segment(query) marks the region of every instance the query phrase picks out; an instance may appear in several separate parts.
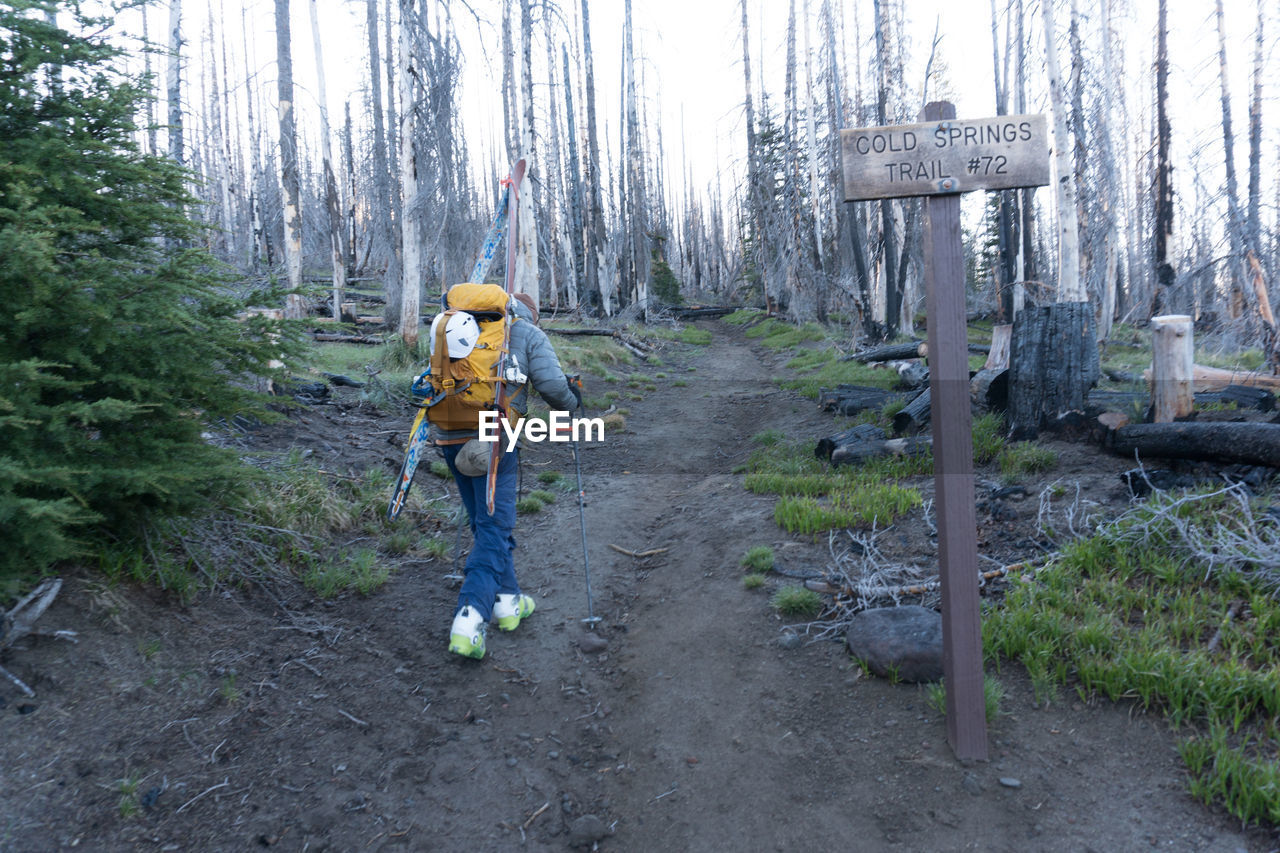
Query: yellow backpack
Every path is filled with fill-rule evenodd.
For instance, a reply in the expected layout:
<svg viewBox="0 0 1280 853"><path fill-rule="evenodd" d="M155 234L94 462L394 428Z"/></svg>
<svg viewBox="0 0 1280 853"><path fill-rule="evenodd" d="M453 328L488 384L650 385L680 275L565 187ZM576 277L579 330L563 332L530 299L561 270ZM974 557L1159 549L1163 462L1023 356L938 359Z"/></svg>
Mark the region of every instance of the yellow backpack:
<svg viewBox="0 0 1280 853"><path fill-rule="evenodd" d="M455 284L447 291L443 316L437 324L429 371L424 377L431 389L427 417L432 424L443 430L473 430L478 428L480 412L495 409L499 374L505 363L511 325L519 320L511 306L511 298L499 284ZM449 358L445 335L449 317L460 312L470 313L481 330L476 345L464 359ZM509 415L519 417L521 413L512 411Z"/></svg>

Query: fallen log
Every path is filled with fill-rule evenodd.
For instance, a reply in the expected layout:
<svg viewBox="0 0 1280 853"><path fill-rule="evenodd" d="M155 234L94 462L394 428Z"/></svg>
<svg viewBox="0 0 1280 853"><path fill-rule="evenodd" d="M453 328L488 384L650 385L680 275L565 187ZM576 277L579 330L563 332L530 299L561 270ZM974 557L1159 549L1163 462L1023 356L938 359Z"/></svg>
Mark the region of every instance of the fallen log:
<svg viewBox="0 0 1280 853"><path fill-rule="evenodd" d="M1112 368L1104 368L1104 374L1110 379L1116 382L1136 384L1147 382L1144 376L1130 372Z"/></svg>
<svg viewBox="0 0 1280 853"><path fill-rule="evenodd" d="M1133 424L1119 427L1109 436L1108 449L1115 454L1131 458L1136 454L1140 457L1195 460L1269 466L1280 466L1280 424L1265 424L1241 422L1176 422L1155 424Z"/></svg>
<svg viewBox="0 0 1280 853"><path fill-rule="evenodd" d="M690 306L666 309L671 313L682 319L725 316L733 313L741 309L724 306Z"/></svg>
<svg viewBox="0 0 1280 853"><path fill-rule="evenodd" d="M1004 368L985 368L977 372L970 381L970 395L972 403L982 411L1001 411L1008 407L1008 368Z"/></svg>
<svg viewBox="0 0 1280 853"><path fill-rule="evenodd" d="M900 378L899 386L912 389L922 388L928 384L930 371L927 366L918 361L901 361L896 363L890 362L887 366L894 367Z"/></svg>
<svg viewBox="0 0 1280 853"><path fill-rule="evenodd" d="M638 339L628 336L617 330L605 328L559 328L547 327L543 330L550 334L555 334L563 336L604 336L612 338L625 348L641 359L647 359L652 346Z"/></svg>
<svg viewBox="0 0 1280 853"><path fill-rule="evenodd" d="M904 408L893 416L893 425L895 434L901 434L909 430L917 433L929 425L931 413L931 393L929 389L925 389L908 403Z"/></svg>
<svg viewBox="0 0 1280 853"><path fill-rule="evenodd" d="M384 343L384 339L376 336L352 335L346 335L331 333L316 332L312 334L312 338L317 341L324 342L335 342L368 345L380 345Z"/></svg>
<svg viewBox="0 0 1280 853"><path fill-rule="evenodd" d="M1229 385L1217 394L1221 403L1232 403L1241 408L1253 409L1262 412L1270 412L1276 408L1276 395L1265 388L1237 385ZM1202 397L1209 398L1215 392L1207 392L1196 395L1196 402L1200 405Z"/></svg>
<svg viewBox="0 0 1280 853"><path fill-rule="evenodd" d="M547 327L543 330L548 333L552 333L564 336L606 336L613 337L617 335L617 331L612 329L604 328L557 328Z"/></svg>
<svg viewBox="0 0 1280 853"><path fill-rule="evenodd" d="M1192 382L1195 391L1220 391L1228 385L1238 385L1270 389L1274 391L1280 391L1280 376L1253 371L1236 371L1193 364ZM1144 381L1151 382L1151 368L1143 371Z"/></svg>
<svg viewBox="0 0 1280 853"><path fill-rule="evenodd" d="M924 357L927 352L926 342L920 341L912 341L905 343L885 345L860 351L842 358L846 361L850 360L866 362L888 361Z"/></svg>
<svg viewBox="0 0 1280 853"><path fill-rule="evenodd" d="M820 389L819 404L823 410L843 415L855 415L864 410L881 408L888 402L902 398L903 394L873 387L846 385L841 385L834 389Z"/></svg>
<svg viewBox="0 0 1280 853"><path fill-rule="evenodd" d="M883 430L871 424L859 424L847 430L819 439L815 448L815 456L820 459L829 459L836 447L854 443L885 440L887 437Z"/></svg>
<svg viewBox="0 0 1280 853"><path fill-rule="evenodd" d="M1276 406L1276 395L1266 389L1246 386L1230 385L1219 391L1203 391L1194 394L1194 401L1197 408L1215 404L1231 403L1242 409L1251 409L1261 412L1272 412ZM1144 411L1151 405L1149 395L1144 391L1090 390L1086 399L1088 411L1131 411L1135 408Z"/></svg>
<svg viewBox="0 0 1280 853"><path fill-rule="evenodd" d="M924 436L911 436L894 439L860 442L843 445L834 449L831 455L831 464L835 466L847 464L860 464L870 459L886 455L907 456L919 455L931 449L932 438Z"/></svg>

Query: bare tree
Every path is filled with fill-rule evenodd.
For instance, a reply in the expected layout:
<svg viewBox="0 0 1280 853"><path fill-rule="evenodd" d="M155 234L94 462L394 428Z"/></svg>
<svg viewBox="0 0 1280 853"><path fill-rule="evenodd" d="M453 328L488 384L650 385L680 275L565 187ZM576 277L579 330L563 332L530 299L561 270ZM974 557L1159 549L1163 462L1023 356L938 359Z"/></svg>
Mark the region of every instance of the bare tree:
<svg viewBox="0 0 1280 853"><path fill-rule="evenodd" d="M1253 84L1249 115L1249 165L1247 215L1245 229L1245 241L1248 249L1256 255L1261 255L1260 207L1262 144L1262 120L1264 53L1264 23L1263 0L1257 0L1257 11L1252 76Z"/></svg>
<svg viewBox="0 0 1280 853"><path fill-rule="evenodd" d="M185 166L182 101L181 93L182 85L181 25L182 17L182 0L170 0L168 35L168 51L166 77L166 88L168 112L168 154L176 162Z"/></svg>
<svg viewBox="0 0 1280 853"><path fill-rule="evenodd" d="M310 0L309 5L318 86L317 91L321 122L321 148L324 177L324 189L325 205L328 216L332 278L333 320L341 322L346 281L343 240L343 223L331 150L332 146L327 99L327 90L319 23L317 0Z"/></svg>
<svg viewBox="0 0 1280 853"><path fill-rule="evenodd" d="M651 267L648 232L648 212L640 128L637 113L637 100L631 7L631 0L625 0L624 65L626 72L626 126L627 173L631 257L629 261L631 269L632 300L640 305L641 316L647 319L648 305L648 290Z"/></svg>
<svg viewBox="0 0 1280 853"><path fill-rule="evenodd" d="M1154 263L1156 284L1150 306L1149 316L1158 316L1171 308L1169 303L1176 276L1173 260L1174 193L1172 188L1171 139L1171 129L1167 111L1169 58L1168 53L1167 0L1159 0L1158 7L1156 71L1156 101L1157 123L1154 228Z"/></svg>
<svg viewBox="0 0 1280 853"><path fill-rule="evenodd" d="M540 302L537 223L535 215L534 175L541 177L541 170L536 162L532 65L532 23L531 0L520 0L521 13L519 83L520 98L519 141L519 156L527 160L525 175L519 190L519 233L517 237L517 259L515 281L515 289L530 296L536 305Z"/></svg>
<svg viewBox="0 0 1280 853"><path fill-rule="evenodd" d="M366 0L366 20L369 55L370 95L370 107L373 129L372 151L373 159L373 186L371 212L373 227L372 241L379 242L388 255L388 266L393 261L396 251L390 206L391 192L388 159L388 145L384 128L382 81L383 71L379 56L378 0ZM399 293L391 291L388 277L384 318L390 323L399 317Z"/></svg>
<svg viewBox="0 0 1280 853"><path fill-rule="evenodd" d="M275 14L277 37L278 101L280 133L281 179L283 193L284 249L289 289L286 299L285 317L300 318L305 314L305 301L301 292L302 223L296 129L294 113L289 0L275 0Z"/></svg>
<svg viewBox="0 0 1280 853"><path fill-rule="evenodd" d="M1087 297L1080 271L1080 254L1075 170L1073 164L1071 139L1067 129L1066 102L1058 61L1053 7L1055 0L1045 0L1041 3L1044 19L1046 60L1048 68L1050 97L1053 115L1054 152L1058 190L1057 196L1058 218L1059 270L1057 293L1057 302L1086 302Z"/></svg>
<svg viewBox="0 0 1280 853"><path fill-rule="evenodd" d="M414 95L415 57L412 31L416 18L415 8L416 0L400 0L398 89L400 104L400 172L402 203L405 218L401 225L402 287L400 297L399 333L404 343L411 349L417 345L420 322L420 301L423 282L419 235L418 163L415 147Z"/></svg>
<svg viewBox="0 0 1280 853"><path fill-rule="evenodd" d="M600 182L600 148L598 140L594 75L591 45L588 0L581 1L583 44L583 59L585 67L585 92L587 127L587 149L584 166L584 181L586 194L584 231L585 243L585 285L584 302L589 307L598 307L608 314L609 308L602 294L600 280L604 240L604 223Z"/></svg>

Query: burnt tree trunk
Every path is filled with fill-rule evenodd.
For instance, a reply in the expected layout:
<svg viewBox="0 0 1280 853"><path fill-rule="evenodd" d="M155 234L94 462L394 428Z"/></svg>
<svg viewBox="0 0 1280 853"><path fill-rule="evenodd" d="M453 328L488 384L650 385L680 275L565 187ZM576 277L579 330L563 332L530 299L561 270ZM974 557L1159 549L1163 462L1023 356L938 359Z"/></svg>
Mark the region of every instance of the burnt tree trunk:
<svg viewBox="0 0 1280 853"><path fill-rule="evenodd" d="M1088 391L1100 379L1100 364L1096 341L1094 314L1090 303L1070 302L1025 309L1015 320L1011 344L1009 376L1009 419L1011 435L1016 438L1034 438L1041 428L1057 420L1061 413L1084 410Z"/></svg>
<svg viewBox="0 0 1280 853"><path fill-rule="evenodd" d="M1275 466L1280 462L1280 424L1265 424L1238 422L1181 423L1135 424L1120 427L1109 440L1109 449L1118 455L1132 458L1136 453L1139 458L1170 458L1256 465Z"/></svg>

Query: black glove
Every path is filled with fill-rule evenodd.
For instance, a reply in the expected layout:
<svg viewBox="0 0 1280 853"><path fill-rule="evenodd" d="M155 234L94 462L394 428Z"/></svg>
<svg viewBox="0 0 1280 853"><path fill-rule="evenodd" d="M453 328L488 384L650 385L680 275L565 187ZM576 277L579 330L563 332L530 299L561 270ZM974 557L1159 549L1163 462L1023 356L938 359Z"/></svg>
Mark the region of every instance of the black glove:
<svg viewBox="0 0 1280 853"><path fill-rule="evenodd" d="M568 387L575 400L574 410L582 409L583 405L583 400L581 386L581 380L578 376L567 377Z"/></svg>

